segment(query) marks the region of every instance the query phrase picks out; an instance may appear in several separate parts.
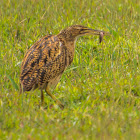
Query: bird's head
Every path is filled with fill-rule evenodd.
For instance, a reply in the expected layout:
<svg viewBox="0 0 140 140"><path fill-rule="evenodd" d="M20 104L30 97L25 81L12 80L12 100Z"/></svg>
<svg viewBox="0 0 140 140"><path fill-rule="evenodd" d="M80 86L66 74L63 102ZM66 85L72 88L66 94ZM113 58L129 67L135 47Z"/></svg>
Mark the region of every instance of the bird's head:
<svg viewBox="0 0 140 140"><path fill-rule="evenodd" d="M105 36L103 35L108 35L109 33L103 31L97 30L92 29L81 25L73 25L61 31L60 34L62 34L65 38L65 39L69 40L73 40L72 41L76 39L78 36L91 35L100 35Z"/></svg>

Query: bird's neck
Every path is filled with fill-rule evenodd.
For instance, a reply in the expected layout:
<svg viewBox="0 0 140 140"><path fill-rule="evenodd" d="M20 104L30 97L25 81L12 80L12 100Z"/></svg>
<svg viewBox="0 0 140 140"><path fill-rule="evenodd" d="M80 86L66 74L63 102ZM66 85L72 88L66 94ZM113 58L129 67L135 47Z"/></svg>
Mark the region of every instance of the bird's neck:
<svg viewBox="0 0 140 140"><path fill-rule="evenodd" d="M67 49L67 50L68 55L67 53L68 57L69 61L68 59L68 65L70 65L72 63L75 51L75 48L76 38L71 39L67 38L64 36L60 34L58 36L59 39L62 43Z"/></svg>
<svg viewBox="0 0 140 140"><path fill-rule="evenodd" d="M62 38L63 39L67 42L75 42L77 36L76 36L70 32L68 32L65 30L61 31L58 35L57 34L58 38Z"/></svg>
<svg viewBox="0 0 140 140"><path fill-rule="evenodd" d="M73 49L75 48L75 43L77 39L76 37L73 37L68 34L66 34L63 32L59 33L57 36L63 43L64 41L65 46L70 49L70 48Z"/></svg>

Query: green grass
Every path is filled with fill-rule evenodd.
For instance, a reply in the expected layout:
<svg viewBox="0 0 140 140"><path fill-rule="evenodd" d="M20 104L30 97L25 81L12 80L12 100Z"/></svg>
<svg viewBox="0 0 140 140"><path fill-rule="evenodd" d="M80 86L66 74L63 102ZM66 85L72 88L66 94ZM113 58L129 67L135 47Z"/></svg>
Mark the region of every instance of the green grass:
<svg viewBox="0 0 140 140"><path fill-rule="evenodd" d="M88 0L65 0L32 0L28 1L22 0L1 0L0 3L0 139L27 139L31 140L46 139L102 139L140 139L140 26L140 0ZM57 34L61 29L74 24L81 24L95 29L99 29L110 32L111 36L104 37L104 42L99 44L99 37L82 37L77 40L74 60L71 66L64 73L59 84L53 93L56 97L64 103L65 108L62 112L49 96L45 97L46 106L55 105L54 108L48 109L39 108L40 100L40 91L37 90L26 93L19 97L19 93L18 89L19 83L20 66L25 53L30 46L38 39L47 34Z"/></svg>

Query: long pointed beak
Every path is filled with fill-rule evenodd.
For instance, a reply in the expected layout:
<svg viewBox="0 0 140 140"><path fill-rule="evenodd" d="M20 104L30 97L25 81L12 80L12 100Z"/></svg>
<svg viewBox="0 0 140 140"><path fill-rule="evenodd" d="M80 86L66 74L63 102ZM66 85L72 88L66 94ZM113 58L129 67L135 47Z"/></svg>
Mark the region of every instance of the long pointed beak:
<svg viewBox="0 0 140 140"><path fill-rule="evenodd" d="M99 43L101 43L103 39L104 36L109 35L111 34L109 32L105 32L100 30L96 30L89 28L87 29L86 29L84 34L89 35L99 35Z"/></svg>
<svg viewBox="0 0 140 140"><path fill-rule="evenodd" d="M87 34L95 35L99 35L103 34L104 35L110 35L110 33L109 32L105 32L100 30L96 30L89 28L88 27Z"/></svg>

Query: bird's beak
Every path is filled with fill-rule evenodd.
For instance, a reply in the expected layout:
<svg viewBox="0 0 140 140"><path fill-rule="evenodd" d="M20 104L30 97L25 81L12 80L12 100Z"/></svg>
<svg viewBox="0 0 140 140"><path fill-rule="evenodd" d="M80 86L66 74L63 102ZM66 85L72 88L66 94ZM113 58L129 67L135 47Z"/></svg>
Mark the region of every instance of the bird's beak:
<svg viewBox="0 0 140 140"><path fill-rule="evenodd" d="M86 30L85 29L85 34L94 35L99 35L103 34L103 36L106 35L110 35L110 33L109 32L105 32L100 30L96 30L89 28Z"/></svg>
<svg viewBox="0 0 140 140"><path fill-rule="evenodd" d="M81 35L99 35L99 43L101 43L103 39L104 36L106 35L110 35L110 33L109 32L105 32L100 30L96 30L89 28L84 28L86 29L82 30Z"/></svg>

